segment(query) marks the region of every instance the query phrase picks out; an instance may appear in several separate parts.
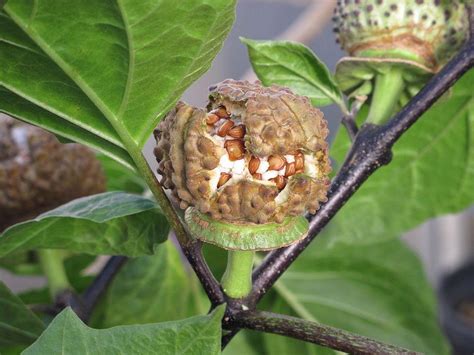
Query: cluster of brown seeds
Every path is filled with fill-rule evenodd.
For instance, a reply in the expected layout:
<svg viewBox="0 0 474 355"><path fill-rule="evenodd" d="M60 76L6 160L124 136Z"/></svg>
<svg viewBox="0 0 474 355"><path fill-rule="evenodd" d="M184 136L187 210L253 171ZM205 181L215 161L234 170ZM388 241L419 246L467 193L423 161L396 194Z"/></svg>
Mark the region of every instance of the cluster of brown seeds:
<svg viewBox="0 0 474 355"><path fill-rule="evenodd" d="M227 153L229 161L234 162L242 159L246 159L246 167L251 175L255 180L263 180L273 182L279 190L283 190L287 184L288 178L296 174L304 173L304 154L299 150L292 151L287 156L274 154L262 159L256 156L247 154L244 141L246 130L245 124L235 123L238 119L233 119L233 115L223 106L220 106L207 113L206 122L209 132L215 137L216 135L224 139L223 146ZM232 178L232 174L228 172L221 172L218 182L217 188L221 187L225 184Z"/></svg>

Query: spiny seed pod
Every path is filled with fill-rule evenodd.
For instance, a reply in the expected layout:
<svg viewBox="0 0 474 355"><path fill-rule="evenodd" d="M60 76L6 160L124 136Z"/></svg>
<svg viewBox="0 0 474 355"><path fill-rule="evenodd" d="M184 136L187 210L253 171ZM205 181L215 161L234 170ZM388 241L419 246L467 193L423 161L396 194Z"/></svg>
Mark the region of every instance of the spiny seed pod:
<svg viewBox="0 0 474 355"><path fill-rule="evenodd" d="M373 90L374 80L378 75L393 71L393 77L402 82L398 98L399 106L403 106L411 97L415 95L428 79L442 67L460 48L467 38L469 26L466 5L460 0L408 0L404 1L388 0L343 0L338 2L333 20L337 39L341 46L351 56L341 59L336 68L336 78L342 90L351 96L370 95Z"/></svg>
<svg viewBox="0 0 474 355"><path fill-rule="evenodd" d="M191 229L198 237L227 249L244 250L271 249L290 243L304 235L307 225L302 215L307 211L314 214L319 207L319 202L325 200L329 183L328 174L330 170L326 139L328 129L322 113L311 105L307 98L293 94L290 90L278 86L264 87L258 82L226 80L211 88L210 99L207 110L190 106L180 101L155 130L156 143L155 154L159 164L158 170L164 187L171 190L182 209L187 209L186 217Z"/></svg>
<svg viewBox="0 0 474 355"><path fill-rule="evenodd" d="M460 0L410 0L406 1L384 0L345 0L339 1L335 10L334 23L338 41L343 49L347 51L351 56L360 57L398 58L414 61L436 72L461 46L467 37L469 23L465 6Z"/></svg>
<svg viewBox="0 0 474 355"><path fill-rule="evenodd" d="M15 120L6 116L0 116L0 231L10 225L29 218L34 218L39 214L76 198L105 191L105 178L99 162L92 151L83 146L76 144L61 145L55 136L38 128Z"/></svg>

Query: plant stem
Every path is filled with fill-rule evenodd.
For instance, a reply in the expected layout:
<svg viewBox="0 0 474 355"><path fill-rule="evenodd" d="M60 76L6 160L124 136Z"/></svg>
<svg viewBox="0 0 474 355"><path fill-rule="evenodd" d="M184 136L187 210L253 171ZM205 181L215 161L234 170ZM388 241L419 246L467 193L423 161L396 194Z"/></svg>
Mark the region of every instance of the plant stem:
<svg viewBox="0 0 474 355"><path fill-rule="evenodd" d="M252 274L253 262L255 251L233 251L229 250L228 252L227 267L221 282L224 291L230 298L239 299L245 297L249 294L252 288Z"/></svg>
<svg viewBox="0 0 474 355"><path fill-rule="evenodd" d="M376 354L410 354L414 355L419 353L402 348L387 344L362 336L339 329L294 317L269 312L255 311L238 312L232 322L232 326L282 335L309 342L352 354L363 354L367 355Z"/></svg>
<svg viewBox="0 0 474 355"><path fill-rule="evenodd" d="M404 87L403 72L402 70L391 67L388 71L377 75L375 81L375 87L370 106L370 110L367 118L367 122L377 124L385 123L393 114L396 106L399 100Z"/></svg>
<svg viewBox="0 0 474 355"><path fill-rule="evenodd" d="M37 252L39 256L40 263L44 273L48 280L48 287L53 301L61 292L71 288L64 267L61 251L57 250L47 249L39 249Z"/></svg>
<svg viewBox="0 0 474 355"><path fill-rule="evenodd" d="M128 260L128 258L124 256L112 256L107 262L94 280L84 292L82 296L82 299L85 305L82 316L82 320L87 323L88 322L94 308L99 302L102 297L106 292L111 283Z"/></svg>
<svg viewBox="0 0 474 355"><path fill-rule="evenodd" d="M179 217L166 195L157 179L140 150L137 146L133 146L133 150L129 148L129 152L136 165L138 170L144 179L160 206L165 216L166 216L180 243L187 241L188 237L187 234Z"/></svg>

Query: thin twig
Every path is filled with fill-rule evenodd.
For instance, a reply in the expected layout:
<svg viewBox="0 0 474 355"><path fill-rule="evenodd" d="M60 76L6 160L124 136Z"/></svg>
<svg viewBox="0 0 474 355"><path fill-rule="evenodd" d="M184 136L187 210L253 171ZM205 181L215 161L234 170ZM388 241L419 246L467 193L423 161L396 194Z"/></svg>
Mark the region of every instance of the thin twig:
<svg viewBox="0 0 474 355"><path fill-rule="evenodd" d="M91 284L85 291L82 296L83 310L80 310L78 315L84 322L88 321L94 308L105 294L108 288L117 274L124 265L128 259L126 256L112 256Z"/></svg>
<svg viewBox="0 0 474 355"><path fill-rule="evenodd" d="M362 97L357 97L353 104L352 105L351 110L349 114L343 116L341 122L345 127L348 134L352 142L355 140L355 136L357 135L358 131L356 120L357 115L360 109L368 97L364 96L360 96Z"/></svg>
<svg viewBox="0 0 474 355"><path fill-rule="evenodd" d="M182 250L188 261L196 274L208 297L211 302L213 308L216 306L225 302L224 295L219 283L215 278L206 262L202 253L202 242L198 240L192 240L189 242L180 244Z"/></svg>
<svg viewBox="0 0 474 355"><path fill-rule="evenodd" d="M309 342L352 354L361 354L365 355L380 354L410 354L414 355L419 353L384 343L339 329L298 318L269 312L255 311L248 311L246 312L240 312L235 315L235 319L229 320L232 326L270 333L282 335Z"/></svg>

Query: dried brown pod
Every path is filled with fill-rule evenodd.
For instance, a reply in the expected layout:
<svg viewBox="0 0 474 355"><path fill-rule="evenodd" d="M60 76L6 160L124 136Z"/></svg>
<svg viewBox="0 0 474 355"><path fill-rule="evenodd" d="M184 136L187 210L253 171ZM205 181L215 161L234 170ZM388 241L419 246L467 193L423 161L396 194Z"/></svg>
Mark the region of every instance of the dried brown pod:
<svg viewBox="0 0 474 355"><path fill-rule="evenodd" d="M77 198L106 191L105 177L100 164L91 150L79 144L61 144L54 135L34 126L18 121L6 116L0 115L0 231L7 227L20 221L35 217L41 213Z"/></svg>
<svg viewBox="0 0 474 355"><path fill-rule="evenodd" d="M313 107L307 98L292 93L289 89L277 86L263 87L259 82L237 81L228 79L212 87L208 110L190 106L180 101L155 130L157 145L155 150L159 166L158 171L166 188L170 188L182 208L192 207L201 214L206 214L213 220L242 225L255 225L271 223L282 223L286 217L300 216L306 211L315 213L320 201L324 201L329 184L328 174L330 170L326 138L328 133L327 124L321 111ZM205 128L209 113L233 118L225 122L214 132L210 132ZM239 127L245 132L241 139L234 139L228 132ZM226 177L225 184L220 183L222 175ZM295 176L297 164L301 173ZM225 132L220 132L228 121ZM284 157L291 157L290 162Z"/></svg>

